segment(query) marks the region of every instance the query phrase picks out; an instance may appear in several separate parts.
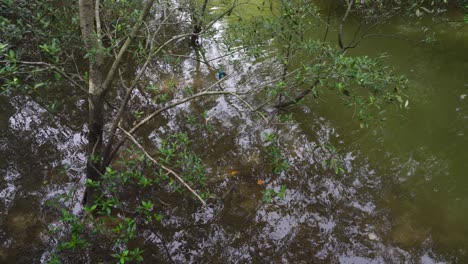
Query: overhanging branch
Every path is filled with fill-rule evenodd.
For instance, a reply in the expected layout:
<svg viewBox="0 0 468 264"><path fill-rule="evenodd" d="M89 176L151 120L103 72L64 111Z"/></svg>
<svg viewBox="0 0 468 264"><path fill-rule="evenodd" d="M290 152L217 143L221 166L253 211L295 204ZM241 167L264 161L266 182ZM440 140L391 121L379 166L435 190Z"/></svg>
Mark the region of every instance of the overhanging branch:
<svg viewBox="0 0 468 264"><path fill-rule="evenodd" d="M87 94L88 92L84 87L76 82L76 81L63 71L57 67L51 64L44 62L40 62L20 61L16 61L17 65L18 64L29 66L40 66L51 69L52 70L58 73L62 76L69 82L74 85ZM7 63L7 61L0 61L0 63Z"/></svg>

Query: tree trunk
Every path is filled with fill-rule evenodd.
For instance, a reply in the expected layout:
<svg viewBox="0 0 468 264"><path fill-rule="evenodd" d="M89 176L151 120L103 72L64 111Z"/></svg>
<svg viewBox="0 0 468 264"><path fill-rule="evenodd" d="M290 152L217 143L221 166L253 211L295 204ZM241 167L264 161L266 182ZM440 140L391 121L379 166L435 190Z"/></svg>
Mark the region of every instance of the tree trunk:
<svg viewBox="0 0 468 264"><path fill-rule="evenodd" d="M102 69L103 59L102 54L100 51L101 46L98 32L96 32L95 21L95 8L93 0L79 0L80 24L82 35L83 40L87 51L95 50L94 54L90 56L89 69L89 86L88 90L89 94L96 94L100 87L102 83Z"/></svg>
<svg viewBox="0 0 468 264"><path fill-rule="evenodd" d="M101 172L99 170L102 157L102 142L103 138L104 114L103 98L99 93L103 78L102 67L103 58L99 50L101 46L98 32L96 32L95 21L95 2L92 0L79 0L80 26L84 43L87 50L98 50L89 61L89 75L88 98L88 140L87 159L86 174L87 178L96 181L100 179ZM94 191L87 188L83 199L83 203L89 205L94 201L95 196Z"/></svg>
<svg viewBox="0 0 468 264"><path fill-rule="evenodd" d="M94 181L99 181L101 176L103 172L98 169L101 167L102 158L103 140L104 112L103 97L90 94L88 97L89 110L88 121L88 139L87 160L86 173L87 179L90 179ZM84 198L83 203L89 205L93 203L96 197L98 192L93 189L87 188Z"/></svg>
<svg viewBox="0 0 468 264"><path fill-rule="evenodd" d="M199 46L199 33L203 32L202 31L202 27L204 18L205 11L207 6L208 0L204 0L201 11L201 14L199 18L197 17L195 8L193 11L194 15L193 14L194 29L193 34L191 37L191 45L195 47L195 46Z"/></svg>
<svg viewBox="0 0 468 264"><path fill-rule="evenodd" d="M89 76L88 99L89 112L88 115L88 142L86 175L87 179L98 181L105 170L104 143L103 132L104 124L104 107L105 97L111 86L120 64L133 39L135 39L144 21L148 15L155 0L147 0L138 21L132 29L126 40L120 49L116 58L108 72L104 75L103 63L104 57L103 46L101 36L101 28L99 0L79 0L79 8L80 26L84 43L88 52L95 51L89 55ZM87 188L83 200L83 204L91 205L96 197L100 194L99 190ZM112 147L112 139L114 135L116 126L120 121L121 115L114 120L108 146ZM128 101L128 97L120 108L124 109ZM105 80L102 76L106 76Z"/></svg>

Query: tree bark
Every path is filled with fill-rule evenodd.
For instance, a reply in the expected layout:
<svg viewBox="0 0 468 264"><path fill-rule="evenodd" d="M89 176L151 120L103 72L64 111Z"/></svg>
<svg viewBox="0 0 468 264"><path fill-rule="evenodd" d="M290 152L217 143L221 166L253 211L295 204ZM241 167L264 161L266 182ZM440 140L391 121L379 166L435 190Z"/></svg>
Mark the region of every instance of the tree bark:
<svg viewBox="0 0 468 264"><path fill-rule="evenodd" d="M79 0L80 26L84 43L88 53L92 50L97 51L93 54L90 54L89 71L88 98L88 142L87 155L86 178L95 181L99 180L101 173L98 169L102 158L102 144L104 121L104 112L103 97L100 96L99 91L102 84L103 77L102 68L103 58L99 51L101 47L95 25L95 2L92 0ZM96 195L94 191L87 188L83 200L83 204L91 204L94 200Z"/></svg>
<svg viewBox="0 0 468 264"><path fill-rule="evenodd" d="M99 37L98 39L95 24L95 8L93 0L79 0L80 24L82 35L83 40L86 48L88 52L95 50L94 54L90 54L91 59L89 65L89 86L88 90L89 94L96 94L100 87L102 83L102 68L103 60L102 53L99 52L101 47Z"/></svg>
<svg viewBox="0 0 468 264"><path fill-rule="evenodd" d="M84 43L88 53L89 63L88 109L88 140L86 178L97 182L106 168L102 165L105 158L103 149L104 143L103 132L105 115L104 110L105 97L111 86L124 55L131 43L136 37L155 0L147 0L138 21L133 28L122 47L120 49L117 57L103 79L104 69L103 67L104 55L100 29L101 22L99 16L99 0L79 0L79 8L80 26ZM99 193L99 190L94 190L87 187L83 200L83 204L91 205ZM111 139L109 144L113 144ZM117 124L119 120L115 122Z"/></svg>
<svg viewBox="0 0 468 264"><path fill-rule="evenodd" d="M202 33L202 27L205 13L208 1L209 0L204 0L201 11L201 14L199 18L197 18L196 11L197 10L193 10L194 16L193 14L194 29L193 34L191 37L191 45L195 47L199 45L199 35L201 31Z"/></svg>

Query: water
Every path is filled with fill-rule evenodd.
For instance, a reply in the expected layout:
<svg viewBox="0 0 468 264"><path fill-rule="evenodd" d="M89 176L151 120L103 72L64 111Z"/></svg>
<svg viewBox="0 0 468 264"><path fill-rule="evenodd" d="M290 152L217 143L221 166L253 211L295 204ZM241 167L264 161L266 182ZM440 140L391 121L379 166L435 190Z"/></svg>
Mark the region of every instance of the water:
<svg viewBox="0 0 468 264"><path fill-rule="evenodd" d="M468 59L467 26L456 24L440 25L437 20L398 18L381 28L381 32L392 34L400 34L411 40L377 38L362 42L351 54L356 55L377 55L383 52L387 54L386 63L408 77L410 81L408 94L410 98L410 108L402 114L392 116L380 127L360 132L353 132L353 125L348 125L341 112L321 104L317 106L326 119L333 119L333 125L343 132L346 142L357 142L353 149L362 153L362 157L366 157L385 182L379 202L379 208L387 210L392 225L387 231L387 241L405 248L416 248L424 242L430 241L433 247L452 257L462 252L466 256L468 230L465 224L468 219L466 189L468 185L466 174L468 167L466 150L468 141L465 136L467 129L467 109L466 94L468 90ZM425 38L421 30L424 25L434 31L436 38L434 43L425 44L413 41ZM460 19L460 14L452 13L452 20Z"/></svg>
<svg viewBox="0 0 468 264"><path fill-rule="evenodd" d="M409 109L401 111L388 110L387 121L361 130L349 110L336 98L327 95L317 100L308 97L302 105L291 109L294 124L265 126L259 118L244 109L241 102L233 98L202 99L170 110L140 133L139 137L150 146L160 144L160 138L177 131L186 131L194 143L194 149L203 159L209 170L208 186L214 194L204 209L191 199L183 200L184 207L174 207L182 202L180 195L166 194L159 196L163 203L158 205L167 217L159 224L142 232L144 238L145 260L150 263L159 261L181 263L193 262L212 263L224 262L321 263L462 263L468 262L468 205L467 150L468 86L468 26L443 24L434 26L437 41L429 44L393 38L370 38L348 54L377 56L384 51L387 55L385 63L409 78ZM47 224L54 222L54 213L43 203L47 198L80 185L84 166L83 145L85 141L80 121L68 116L53 117L44 108L27 97L15 97L9 100L0 96L0 173L4 176L0 182L0 262L11 263L39 262L55 242L47 233ZM194 88L199 89L215 81L215 70L192 60L183 60L179 66L160 65L168 73L160 77L148 74L155 81L170 86L178 76L185 76L178 87L194 83ZM263 141L265 132L278 132L280 146L288 156L291 167L286 173L272 175ZM403 34L407 39L418 40L427 36L420 29L435 22L428 19L396 18L379 29L387 34ZM248 73L262 70L230 67L227 73L238 73L222 86L226 89L236 89L239 82L252 77L253 84L268 76L264 72L258 78ZM347 173L338 175L322 168L321 162L331 156L340 157L345 161ZM285 198L265 204L262 192L267 188L280 189L282 185L287 186ZM194 116L201 120L203 110L208 110L205 122L215 127L211 132L187 121ZM217 58L220 49L205 39L207 59ZM79 100L69 107L84 112L84 104ZM178 47L185 55L193 55L193 50ZM446 16L456 21L462 14L451 13ZM218 37L222 37L225 22L220 22ZM349 33L357 26L350 23L344 30ZM336 153L327 148L331 143L336 149ZM139 97L140 104L146 104L145 98ZM329 40L334 43L332 31Z"/></svg>

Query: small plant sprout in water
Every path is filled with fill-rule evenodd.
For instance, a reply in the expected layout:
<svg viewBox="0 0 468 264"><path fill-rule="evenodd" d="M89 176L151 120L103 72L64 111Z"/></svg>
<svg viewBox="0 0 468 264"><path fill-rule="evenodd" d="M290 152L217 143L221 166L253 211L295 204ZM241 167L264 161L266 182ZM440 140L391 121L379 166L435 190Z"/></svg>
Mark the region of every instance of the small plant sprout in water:
<svg viewBox="0 0 468 264"><path fill-rule="evenodd" d="M272 188L268 188L263 191L262 190L263 198L263 202L266 203L270 203L274 200L273 199L277 197L282 200L285 198L286 191L287 189L286 185L281 185L280 189L278 192L276 191Z"/></svg>
<svg viewBox="0 0 468 264"><path fill-rule="evenodd" d="M324 148L329 151L329 157L323 160L322 160L321 164L323 169L328 170L332 170L337 175L346 173L346 166L344 161L339 155L335 147L331 145L329 145Z"/></svg>
<svg viewBox="0 0 468 264"><path fill-rule="evenodd" d="M276 134L264 133L264 140L263 140L266 146L265 150L267 154L272 170L273 173L278 174L282 173L288 170L290 166L288 162L283 157L281 148L278 145L278 140Z"/></svg>

